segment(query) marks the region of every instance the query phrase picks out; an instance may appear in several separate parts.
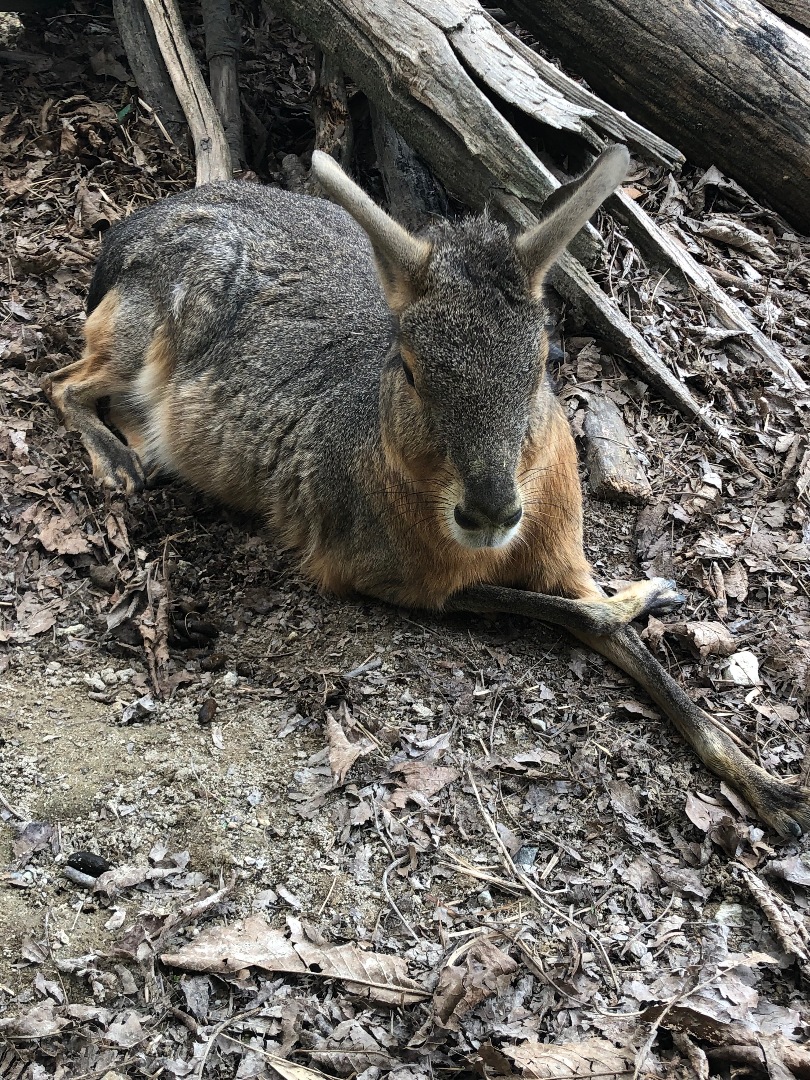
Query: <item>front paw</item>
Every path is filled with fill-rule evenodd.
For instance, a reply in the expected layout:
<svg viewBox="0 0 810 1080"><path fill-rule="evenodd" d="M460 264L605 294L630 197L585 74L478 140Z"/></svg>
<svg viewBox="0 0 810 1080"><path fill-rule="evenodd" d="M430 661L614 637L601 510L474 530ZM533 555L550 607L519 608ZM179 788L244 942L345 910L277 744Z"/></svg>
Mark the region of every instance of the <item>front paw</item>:
<svg viewBox="0 0 810 1080"><path fill-rule="evenodd" d="M676 584L673 580L655 577L648 582L648 589L643 608L639 613L639 616L651 614L665 614L674 611L683 605L687 596L676 589Z"/></svg>

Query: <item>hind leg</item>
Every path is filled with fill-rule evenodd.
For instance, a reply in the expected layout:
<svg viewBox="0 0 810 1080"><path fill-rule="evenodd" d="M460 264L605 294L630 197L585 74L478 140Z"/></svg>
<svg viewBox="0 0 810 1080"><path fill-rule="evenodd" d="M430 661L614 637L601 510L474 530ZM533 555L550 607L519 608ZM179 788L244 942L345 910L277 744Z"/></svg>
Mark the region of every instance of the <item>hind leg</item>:
<svg viewBox="0 0 810 1080"><path fill-rule="evenodd" d="M117 290L111 290L88 318L85 327L86 346L82 359L43 379L43 388L68 429L78 432L90 457L94 476L105 487L133 492L142 490L145 480L143 468L135 451L120 441L98 416L97 403L102 398L120 394L130 389L135 373L128 364L116 360L113 343L116 320L121 305Z"/></svg>

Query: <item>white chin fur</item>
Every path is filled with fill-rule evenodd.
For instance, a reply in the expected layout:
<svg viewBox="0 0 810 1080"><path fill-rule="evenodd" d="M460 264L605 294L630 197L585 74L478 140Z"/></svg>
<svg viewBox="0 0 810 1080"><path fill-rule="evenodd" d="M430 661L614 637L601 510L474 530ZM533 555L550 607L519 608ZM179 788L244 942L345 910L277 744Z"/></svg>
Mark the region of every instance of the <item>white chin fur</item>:
<svg viewBox="0 0 810 1080"><path fill-rule="evenodd" d="M489 548L495 549L507 546L519 532L520 522L508 529L497 529L474 531L462 530L452 516L448 516L448 525L453 536L460 546L473 550Z"/></svg>

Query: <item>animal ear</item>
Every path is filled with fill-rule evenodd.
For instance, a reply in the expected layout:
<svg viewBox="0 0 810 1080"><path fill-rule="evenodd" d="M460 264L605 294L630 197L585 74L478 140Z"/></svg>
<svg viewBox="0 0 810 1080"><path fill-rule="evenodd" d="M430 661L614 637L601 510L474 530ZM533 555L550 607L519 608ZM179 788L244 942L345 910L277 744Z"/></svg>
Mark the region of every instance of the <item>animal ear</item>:
<svg viewBox="0 0 810 1080"><path fill-rule="evenodd" d="M419 283L431 255L431 244L413 236L379 207L361 188L350 179L329 155L317 150L312 155L313 171L318 181L332 199L345 209L365 231L371 242L375 254L380 280L391 308L398 314L415 299L419 291Z"/></svg>
<svg viewBox="0 0 810 1080"><path fill-rule="evenodd" d="M624 146L616 144L605 149L582 176L558 189L549 197L544 208L544 217L537 225L523 233L516 241L518 255L530 278L533 293L538 293L545 276L570 242L602 203L617 187L626 175L630 160L629 153Z"/></svg>

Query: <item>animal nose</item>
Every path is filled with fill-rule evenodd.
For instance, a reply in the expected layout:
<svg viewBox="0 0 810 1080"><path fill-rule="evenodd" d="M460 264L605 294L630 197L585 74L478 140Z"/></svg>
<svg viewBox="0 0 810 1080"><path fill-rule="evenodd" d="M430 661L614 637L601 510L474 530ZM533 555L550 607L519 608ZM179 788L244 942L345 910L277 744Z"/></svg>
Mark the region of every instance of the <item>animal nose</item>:
<svg viewBox="0 0 810 1080"><path fill-rule="evenodd" d="M507 505L482 507L470 502L464 506L460 504L454 508L454 519L461 529L472 532L487 529L494 527L507 529L516 526L521 519L523 511L520 505L516 506L511 502Z"/></svg>

